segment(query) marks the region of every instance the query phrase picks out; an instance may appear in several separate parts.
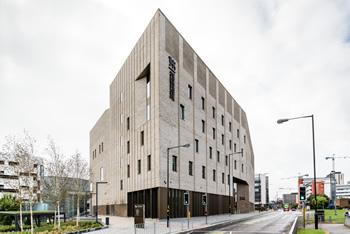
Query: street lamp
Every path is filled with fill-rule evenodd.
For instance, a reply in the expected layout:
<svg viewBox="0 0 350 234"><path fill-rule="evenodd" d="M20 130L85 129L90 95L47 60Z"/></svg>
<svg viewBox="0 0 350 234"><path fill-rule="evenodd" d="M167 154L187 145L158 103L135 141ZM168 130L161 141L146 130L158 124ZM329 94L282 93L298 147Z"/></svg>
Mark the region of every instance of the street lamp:
<svg viewBox="0 0 350 234"><path fill-rule="evenodd" d="M303 116L291 118L286 118L277 120L277 124L281 124L290 120L292 120L304 118L311 118L312 120L312 132L313 150L313 160L314 178L314 188L315 204L316 202L315 209L315 215L314 213L315 219L315 229L318 229L318 223L317 204L317 195L316 176L316 168L315 149L315 145L314 126L314 115L309 115L307 116Z"/></svg>
<svg viewBox="0 0 350 234"><path fill-rule="evenodd" d="M243 150L242 150L238 152L234 152L227 155L229 159L229 176L230 174L229 178L230 176L229 181L230 179L229 184L229 211L230 215L232 213L231 210L232 212L231 205L231 183L233 183L233 181L231 181L232 176L231 173L231 163L230 159L231 157L229 156L233 156L235 154L241 154L243 158ZM234 192L232 190L232 196L234 196ZM232 187L234 188L233 185Z"/></svg>
<svg viewBox="0 0 350 234"><path fill-rule="evenodd" d="M107 182L103 181L98 181L100 182L96 182L96 209L95 213L96 217L96 224L98 221L98 185L101 184L107 184Z"/></svg>
<svg viewBox="0 0 350 234"><path fill-rule="evenodd" d="M170 147L167 148L167 184L166 182L167 186L167 227L169 227L170 215L170 206L169 199L170 201L169 184L169 152L171 149L180 148L189 148L190 146L190 144L183 144L185 145L181 145Z"/></svg>

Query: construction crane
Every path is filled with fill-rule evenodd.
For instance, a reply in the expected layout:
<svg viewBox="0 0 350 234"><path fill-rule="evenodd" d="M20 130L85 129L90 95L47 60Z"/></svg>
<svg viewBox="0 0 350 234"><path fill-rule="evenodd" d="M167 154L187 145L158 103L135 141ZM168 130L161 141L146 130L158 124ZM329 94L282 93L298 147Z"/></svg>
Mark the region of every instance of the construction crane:
<svg viewBox="0 0 350 234"><path fill-rule="evenodd" d="M280 178L283 180L291 179L300 178L307 177L310 175L308 174L299 175L302 173L298 173L298 176L294 176L290 177Z"/></svg>
<svg viewBox="0 0 350 234"><path fill-rule="evenodd" d="M350 157L346 156L338 156L338 157L333 154L332 156L328 156L324 158L327 160L332 160L332 172L330 173L331 191L331 197L333 201L335 215L337 214L336 211L336 184L335 173L336 175L335 166L335 159L345 159L350 158ZM332 179L333 177L333 181Z"/></svg>

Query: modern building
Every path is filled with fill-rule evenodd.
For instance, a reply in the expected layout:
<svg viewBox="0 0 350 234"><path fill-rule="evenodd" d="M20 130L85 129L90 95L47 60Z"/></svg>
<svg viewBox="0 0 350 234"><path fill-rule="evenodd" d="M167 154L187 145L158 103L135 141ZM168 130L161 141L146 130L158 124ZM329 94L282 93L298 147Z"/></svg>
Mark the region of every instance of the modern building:
<svg viewBox="0 0 350 234"><path fill-rule="evenodd" d="M348 184L337 184L336 187L336 193L337 199L344 198L350 198L350 181L348 182L346 183Z"/></svg>
<svg viewBox="0 0 350 234"><path fill-rule="evenodd" d="M291 193L289 194L283 194L283 203L292 204L290 205L297 204L297 201L298 193Z"/></svg>
<svg viewBox="0 0 350 234"><path fill-rule="evenodd" d="M96 182L104 181L108 184L98 184L98 206L99 214L126 216L134 216L134 204L145 204L145 217L165 218L167 213L167 201L169 201L170 217L184 217L186 213L184 202L184 192L188 191L190 195L190 211L192 216L204 215L204 207L201 200L203 194L207 194L208 208L209 215L229 212L229 204L234 212L248 212L254 210L254 156L246 113L183 37L175 28L159 9L158 10L126 60L110 86L109 108L104 112L90 132L90 162L92 174L91 179L93 186L92 204L96 210ZM169 175L169 200L167 200L167 171ZM176 147L189 144L189 147Z"/></svg>
<svg viewBox="0 0 350 234"><path fill-rule="evenodd" d="M315 188L314 183L314 179L309 177L307 178L305 177L301 179L299 177L298 182L298 187L302 185L305 186L306 196L307 199L309 196L314 194L314 190ZM317 195L321 195L325 194L325 178L316 178L316 187Z"/></svg>
<svg viewBox="0 0 350 234"><path fill-rule="evenodd" d="M41 178L43 175L43 160L39 157L34 160L32 164L26 165L25 169L20 165L18 161L10 157L0 153L0 198L5 194L11 194L18 197L19 195L25 201L29 200L29 194L33 194L32 200L39 201L41 200Z"/></svg>
<svg viewBox="0 0 350 234"><path fill-rule="evenodd" d="M256 175L255 176L255 207L267 207L269 203L269 177L265 174L258 174Z"/></svg>

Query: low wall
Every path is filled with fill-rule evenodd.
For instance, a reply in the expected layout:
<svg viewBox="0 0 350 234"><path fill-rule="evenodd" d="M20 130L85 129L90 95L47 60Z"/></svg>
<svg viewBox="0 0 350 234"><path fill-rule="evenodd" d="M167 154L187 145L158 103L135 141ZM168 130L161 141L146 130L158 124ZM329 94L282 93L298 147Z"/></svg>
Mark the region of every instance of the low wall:
<svg viewBox="0 0 350 234"><path fill-rule="evenodd" d="M350 227L350 216L346 216L345 219L344 225L348 227Z"/></svg>

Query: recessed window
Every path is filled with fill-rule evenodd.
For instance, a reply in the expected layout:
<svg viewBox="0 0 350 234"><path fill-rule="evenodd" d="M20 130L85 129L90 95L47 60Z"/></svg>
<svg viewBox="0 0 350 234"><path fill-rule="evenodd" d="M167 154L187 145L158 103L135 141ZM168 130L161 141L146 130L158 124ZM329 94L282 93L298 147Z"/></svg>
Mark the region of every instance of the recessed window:
<svg viewBox="0 0 350 234"><path fill-rule="evenodd" d="M221 115L221 123L223 127L224 125L224 115Z"/></svg>
<svg viewBox="0 0 350 234"><path fill-rule="evenodd" d="M150 171L151 169L151 155L148 155L147 158L147 170Z"/></svg>
<svg viewBox="0 0 350 234"><path fill-rule="evenodd" d="M242 164L242 169L241 167L242 174L244 171L244 164Z"/></svg>
<svg viewBox="0 0 350 234"><path fill-rule="evenodd" d="M101 152L103 152L104 151L103 142L101 144Z"/></svg>
<svg viewBox="0 0 350 234"><path fill-rule="evenodd" d="M172 158L172 170L173 172L177 172L177 156L173 155Z"/></svg>
<svg viewBox="0 0 350 234"><path fill-rule="evenodd" d="M216 171L217 170L213 169L213 181L216 181Z"/></svg>
<svg viewBox="0 0 350 234"><path fill-rule="evenodd" d="M199 151L199 140L197 139L195 139L195 150L197 154Z"/></svg>
<svg viewBox="0 0 350 234"><path fill-rule="evenodd" d="M234 152L238 151L237 150L237 146L235 142L234 144Z"/></svg>
<svg viewBox="0 0 350 234"><path fill-rule="evenodd" d="M234 160L234 169L237 170L237 162L238 161Z"/></svg>
<svg viewBox="0 0 350 234"><path fill-rule="evenodd" d="M241 150L241 156L244 157L244 152L242 147Z"/></svg>
<svg viewBox="0 0 350 234"><path fill-rule="evenodd" d="M240 136L240 132L238 128L237 130L237 138L241 137Z"/></svg>
<svg viewBox="0 0 350 234"><path fill-rule="evenodd" d="M182 120L186 119L185 118L185 109L184 105L180 104L180 115Z"/></svg>
<svg viewBox="0 0 350 234"><path fill-rule="evenodd" d="M193 162L191 161L189 161L189 175L192 176L193 176Z"/></svg>
<svg viewBox="0 0 350 234"><path fill-rule="evenodd" d="M138 174L141 174L141 160L139 159L137 164L137 168Z"/></svg>
<svg viewBox="0 0 350 234"><path fill-rule="evenodd" d="M226 183L225 182L225 175L226 174L222 173L222 184Z"/></svg>
<svg viewBox="0 0 350 234"><path fill-rule="evenodd" d="M192 99L192 86L190 85L188 85L188 98L191 99Z"/></svg>
<svg viewBox="0 0 350 234"><path fill-rule="evenodd" d="M130 165L128 163L127 168L127 176L129 179L130 175Z"/></svg>
<svg viewBox="0 0 350 234"><path fill-rule="evenodd" d="M123 190L123 180L120 180L120 190Z"/></svg>
<svg viewBox="0 0 350 234"><path fill-rule="evenodd" d="M230 175L227 176L228 185L230 185Z"/></svg>
<svg viewBox="0 0 350 234"><path fill-rule="evenodd" d="M212 116L215 120L216 112L215 107L212 107Z"/></svg>
<svg viewBox="0 0 350 234"><path fill-rule="evenodd" d="M226 154L225 159L225 165L228 166L228 156Z"/></svg>
<svg viewBox="0 0 350 234"><path fill-rule="evenodd" d="M246 135L244 135L244 144L246 144Z"/></svg>
<svg viewBox="0 0 350 234"><path fill-rule="evenodd" d="M220 162L220 153L221 152L217 151L217 162Z"/></svg>
<svg viewBox="0 0 350 234"><path fill-rule="evenodd" d="M131 129L130 128L130 117L127 117L127 130Z"/></svg>
<svg viewBox="0 0 350 234"><path fill-rule="evenodd" d="M129 155L130 151L130 141L127 141L127 152Z"/></svg>
<svg viewBox="0 0 350 234"><path fill-rule="evenodd" d="M146 109L146 119L149 120L150 120L150 104L147 104Z"/></svg>
<svg viewBox="0 0 350 234"><path fill-rule="evenodd" d="M150 98L151 94L150 78L149 74L146 79L146 97L149 98Z"/></svg>
<svg viewBox="0 0 350 234"><path fill-rule="evenodd" d="M201 106L202 110L205 110L205 98L203 97L201 97Z"/></svg>
<svg viewBox="0 0 350 234"><path fill-rule="evenodd" d="M144 131L141 131L140 134L140 138L141 146L145 145L144 144Z"/></svg>
<svg viewBox="0 0 350 234"><path fill-rule="evenodd" d="M232 140L229 140L229 149L232 150Z"/></svg>
<svg viewBox="0 0 350 234"><path fill-rule="evenodd" d="M99 155L101 152L101 145L99 143Z"/></svg>
<svg viewBox="0 0 350 234"><path fill-rule="evenodd" d="M206 121L202 120L202 133L205 133L205 122Z"/></svg>
<svg viewBox="0 0 350 234"><path fill-rule="evenodd" d="M221 135L222 139L222 144L223 146L225 142L224 138L224 134Z"/></svg>
<svg viewBox="0 0 350 234"><path fill-rule="evenodd" d="M230 133L232 129L232 124L233 123L229 122L229 129Z"/></svg>
<svg viewBox="0 0 350 234"><path fill-rule="evenodd" d="M212 130L213 135L213 139L215 139L216 133L216 129L214 127Z"/></svg>
<svg viewBox="0 0 350 234"><path fill-rule="evenodd" d="M212 159L212 147L210 145L209 150L209 158Z"/></svg>
<svg viewBox="0 0 350 234"><path fill-rule="evenodd" d="M205 179L206 177L206 167L204 166L202 166L202 178Z"/></svg>
<svg viewBox="0 0 350 234"><path fill-rule="evenodd" d="M104 181L104 169L102 166L100 169L100 181Z"/></svg>

